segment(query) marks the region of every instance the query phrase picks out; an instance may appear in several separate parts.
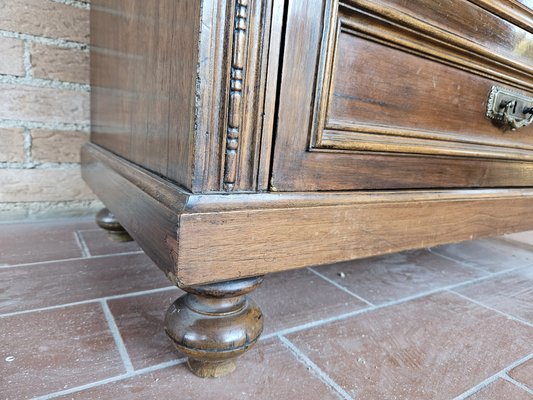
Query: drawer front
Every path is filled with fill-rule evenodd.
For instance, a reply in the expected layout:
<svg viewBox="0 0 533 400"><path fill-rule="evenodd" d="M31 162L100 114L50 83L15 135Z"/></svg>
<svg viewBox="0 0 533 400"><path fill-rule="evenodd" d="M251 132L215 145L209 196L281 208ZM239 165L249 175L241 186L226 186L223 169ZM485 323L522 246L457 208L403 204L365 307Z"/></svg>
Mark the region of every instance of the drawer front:
<svg viewBox="0 0 533 400"><path fill-rule="evenodd" d="M388 188L529 186L533 185L533 124L514 131L486 117L491 90L495 85L520 96L533 97L533 27L530 23L532 12L523 4L512 0L490 1L491 8L482 0L452 0L435 2L427 0L347 0L343 1L290 1L288 7L272 179L273 190L334 190Z"/></svg>

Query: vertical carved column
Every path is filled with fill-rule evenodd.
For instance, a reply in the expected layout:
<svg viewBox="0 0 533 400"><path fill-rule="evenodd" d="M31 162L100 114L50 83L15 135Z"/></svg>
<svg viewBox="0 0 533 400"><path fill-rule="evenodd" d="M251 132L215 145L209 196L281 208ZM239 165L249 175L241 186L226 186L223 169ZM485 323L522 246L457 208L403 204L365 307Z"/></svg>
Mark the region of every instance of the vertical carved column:
<svg viewBox="0 0 533 400"><path fill-rule="evenodd" d="M235 368L235 359L256 343L263 329L263 322L261 310L246 294L257 288L262 281L262 277L249 278L201 286L181 287L187 293L174 302L168 309L165 319L165 330L177 349L188 356L188 365L192 372L201 377L219 377L232 372Z"/></svg>
<svg viewBox="0 0 533 400"><path fill-rule="evenodd" d="M232 191L235 184L237 172L238 155L242 117L242 107L243 87L245 83L245 69L248 34L247 36L248 12L249 0L236 0L231 69L230 78L230 88L226 144L224 175L224 191Z"/></svg>

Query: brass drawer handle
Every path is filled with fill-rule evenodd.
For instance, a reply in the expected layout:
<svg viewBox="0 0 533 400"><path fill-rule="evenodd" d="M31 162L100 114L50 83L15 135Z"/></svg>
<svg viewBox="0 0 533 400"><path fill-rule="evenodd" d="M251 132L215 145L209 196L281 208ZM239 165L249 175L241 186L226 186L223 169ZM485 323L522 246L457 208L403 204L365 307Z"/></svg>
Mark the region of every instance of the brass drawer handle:
<svg viewBox="0 0 533 400"><path fill-rule="evenodd" d="M527 126L533 122L533 108L531 107L522 109L524 110L522 112L525 116L528 112L530 115L526 118L517 118L513 115L516 109L517 105L517 101L511 101L504 105L503 114L503 122L511 127L511 130L514 131L523 127Z"/></svg>
<svg viewBox="0 0 533 400"><path fill-rule="evenodd" d="M522 94L511 90L493 86L489 94L489 99L487 103L487 111L486 116L491 119L497 122L505 128L508 128L513 131L530 125L533 121L533 99Z"/></svg>

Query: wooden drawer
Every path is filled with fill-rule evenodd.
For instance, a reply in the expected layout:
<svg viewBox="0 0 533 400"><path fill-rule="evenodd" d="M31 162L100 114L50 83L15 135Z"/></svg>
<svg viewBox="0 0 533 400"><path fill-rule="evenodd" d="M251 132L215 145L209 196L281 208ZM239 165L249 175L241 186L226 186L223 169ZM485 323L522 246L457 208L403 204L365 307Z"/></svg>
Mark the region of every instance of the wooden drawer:
<svg viewBox="0 0 533 400"><path fill-rule="evenodd" d="M533 124L515 131L507 130L486 117L487 104L492 86L505 88L526 96L533 96L533 39L532 10L517 1L452 0L435 2L427 0L363 0L323 1L289 1L286 10L285 44L282 63L277 127L271 185L273 190L334 190L398 188L531 186L533 182Z"/></svg>

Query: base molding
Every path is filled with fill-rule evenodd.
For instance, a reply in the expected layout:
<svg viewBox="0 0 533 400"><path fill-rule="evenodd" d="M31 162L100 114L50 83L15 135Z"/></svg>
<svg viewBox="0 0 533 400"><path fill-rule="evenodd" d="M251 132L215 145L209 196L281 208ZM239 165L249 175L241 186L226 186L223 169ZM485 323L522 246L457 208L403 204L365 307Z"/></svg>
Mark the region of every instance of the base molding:
<svg viewBox="0 0 533 400"><path fill-rule="evenodd" d="M273 272L349 260L387 253L533 229L533 189L420 190L412 191L277 193L193 194L94 144L86 144L82 151L82 172L85 180L131 235L172 281L181 286L197 285L261 275Z"/></svg>

